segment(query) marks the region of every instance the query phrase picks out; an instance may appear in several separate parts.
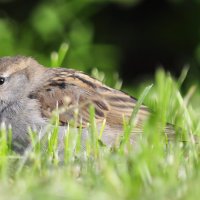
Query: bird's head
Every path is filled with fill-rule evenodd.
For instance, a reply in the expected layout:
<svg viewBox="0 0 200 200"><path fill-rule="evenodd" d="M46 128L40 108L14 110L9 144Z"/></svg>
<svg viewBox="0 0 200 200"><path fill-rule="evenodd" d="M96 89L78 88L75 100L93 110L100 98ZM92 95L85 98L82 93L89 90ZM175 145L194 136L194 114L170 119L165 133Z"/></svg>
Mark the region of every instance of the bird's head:
<svg viewBox="0 0 200 200"><path fill-rule="evenodd" d="M13 102L17 101L27 94L31 89L32 80L33 80L35 76L36 76L35 71L41 71L37 69L42 69L42 67L33 59L29 57L19 56L15 56L17 57L6 57L0 58L0 106L1 108Z"/></svg>

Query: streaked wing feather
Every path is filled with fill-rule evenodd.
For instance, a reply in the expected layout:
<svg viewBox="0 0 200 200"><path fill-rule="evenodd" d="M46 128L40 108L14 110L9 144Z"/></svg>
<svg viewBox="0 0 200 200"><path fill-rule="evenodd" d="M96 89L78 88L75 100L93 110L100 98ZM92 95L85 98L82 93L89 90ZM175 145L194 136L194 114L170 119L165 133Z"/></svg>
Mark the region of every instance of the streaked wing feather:
<svg viewBox="0 0 200 200"><path fill-rule="evenodd" d="M35 93L33 96L40 102L42 115L47 118L50 118L52 111L56 109L56 106L65 108L63 112L60 115L60 120L61 124L65 124L74 118L74 113L75 109L78 109L78 120L81 121L83 126L86 126L89 121L89 107L92 103L95 109L95 117L97 122L101 122L106 118L107 123L111 126L122 125L123 121L123 117L130 118L131 114L136 102L136 100L128 95L120 91L112 89L104 85L100 82L82 73L73 70L61 69L55 69L51 75ZM142 106L138 114L138 126L140 126L142 121L147 117L149 113L148 109L144 106Z"/></svg>

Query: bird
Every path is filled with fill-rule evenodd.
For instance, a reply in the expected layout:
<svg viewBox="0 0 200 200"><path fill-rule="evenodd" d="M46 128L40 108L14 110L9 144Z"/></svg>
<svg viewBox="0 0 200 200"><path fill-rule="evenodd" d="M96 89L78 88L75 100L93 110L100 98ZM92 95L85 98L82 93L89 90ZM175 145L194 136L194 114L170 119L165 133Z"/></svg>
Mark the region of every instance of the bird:
<svg viewBox="0 0 200 200"><path fill-rule="evenodd" d="M13 147L16 152L23 153L30 144L30 138L27 132L30 128L39 132L46 127L49 123L55 110L61 108L65 108L59 114L59 128L64 132L74 118L74 113L78 110L76 128L82 127L85 137L88 133L87 129L90 122L90 106L92 105L95 112L94 117L97 125L97 129L101 128L105 121L105 127L103 131L102 142L108 146L114 145L118 137L123 134L123 120L130 118L137 101L137 99L121 91L107 86L101 82L82 72L73 69L63 68L53 68L45 67L33 58L24 56L17 56L9 57L0 57L0 122L5 124L6 127L12 127ZM132 139L134 143L134 135L141 134L144 121L150 116L151 112L147 106L141 105L137 114ZM61 138L59 141L63 148L63 133L59 133Z"/></svg>

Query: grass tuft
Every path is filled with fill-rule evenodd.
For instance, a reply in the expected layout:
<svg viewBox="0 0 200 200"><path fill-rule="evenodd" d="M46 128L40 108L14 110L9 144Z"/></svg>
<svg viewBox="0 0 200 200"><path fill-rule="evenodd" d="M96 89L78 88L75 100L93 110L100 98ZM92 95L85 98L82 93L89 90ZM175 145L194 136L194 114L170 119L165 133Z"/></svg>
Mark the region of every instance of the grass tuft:
<svg viewBox="0 0 200 200"><path fill-rule="evenodd" d="M124 135L120 148L111 148L104 145L101 141L101 139L106 122L105 120L99 130L97 127L94 116L95 111L94 107L90 107L90 122L88 125L88 138L84 147L82 146L83 127L76 128L76 120L67 126L62 137L64 152L63 154L58 147L61 135L59 131L58 112L56 111L46 135L43 136L39 133L30 130L29 133L32 144L27 150L24 155L17 155L12 150L11 139L12 141L11 128L7 132L4 124L2 124L0 134L0 199L84 199L120 199L198 199L200 194L199 190L200 174L200 163L199 144L194 142L194 133L197 138L200 133L199 112L198 114L200 95L198 88L194 91L194 86L187 91L186 95L182 95L180 89L188 70L183 71L180 78L176 80L162 70L159 70L156 74L154 83L154 87L146 87L145 90L141 90L138 102L133 112L130 122L124 122ZM148 104L153 113L149 120L144 124L142 136L138 141L138 143L128 148L122 148L124 144L128 143L130 135L130 131L134 126L135 117L145 98L145 104ZM172 142L166 142L165 133L165 128L168 123L174 124L175 130L174 136L176 139ZM180 142L185 139L189 142ZM75 120L78 112L75 112ZM57 64L61 63L61 59Z"/></svg>

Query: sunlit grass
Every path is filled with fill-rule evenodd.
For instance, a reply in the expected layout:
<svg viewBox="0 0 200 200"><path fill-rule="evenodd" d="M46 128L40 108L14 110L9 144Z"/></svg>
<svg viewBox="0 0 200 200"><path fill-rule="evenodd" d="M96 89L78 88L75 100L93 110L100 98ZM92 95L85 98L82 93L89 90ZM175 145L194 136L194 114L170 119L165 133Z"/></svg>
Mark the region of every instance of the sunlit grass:
<svg viewBox="0 0 200 200"><path fill-rule="evenodd" d="M198 136L200 128L198 110L200 109L198 104L190 103L194 94L196 99L200 99L200 95L197 90L195 94L190 87L185 96L181 95L180 88L186 74L184 70L179 80L175 80L161 69L156 74L152 87L147 87L140 91L138 98L138 103L129 122L124 122L124 134L121 138L120 146L110 148L106 146L101 142L101 138L106 122L103 122L101 129L97 131L94 115L94 108L90 106L90 122L88 126L89 136L83 149L81 139L82 127L76 128L76 121L72 123L66 128L63 140L64 146L64 152L60 153L58 147L58 136L59 132L58 113L56 110L51 122L53 126L43 137L36 132L30 130L29 133L32 144L27 150L24 155L18 155L12 151L11 144L11 131L6 133L5 126L2 124L0 135L0 199L100 199L192 199L198 199L200 194L199 189L200 176L199 151L199 146L198 142L194 142L194 134ZM140 106L144 102L149 106L153 114L144 125L143 132L135 145L130 145L129 141L130 131L134 126L134 120ZM174 124L175 133L172 141L168 141L168 137L165 128L167 123ZM57 59L60 64L61 60ZM58 63L54 62L57 67Z"/></svg>

